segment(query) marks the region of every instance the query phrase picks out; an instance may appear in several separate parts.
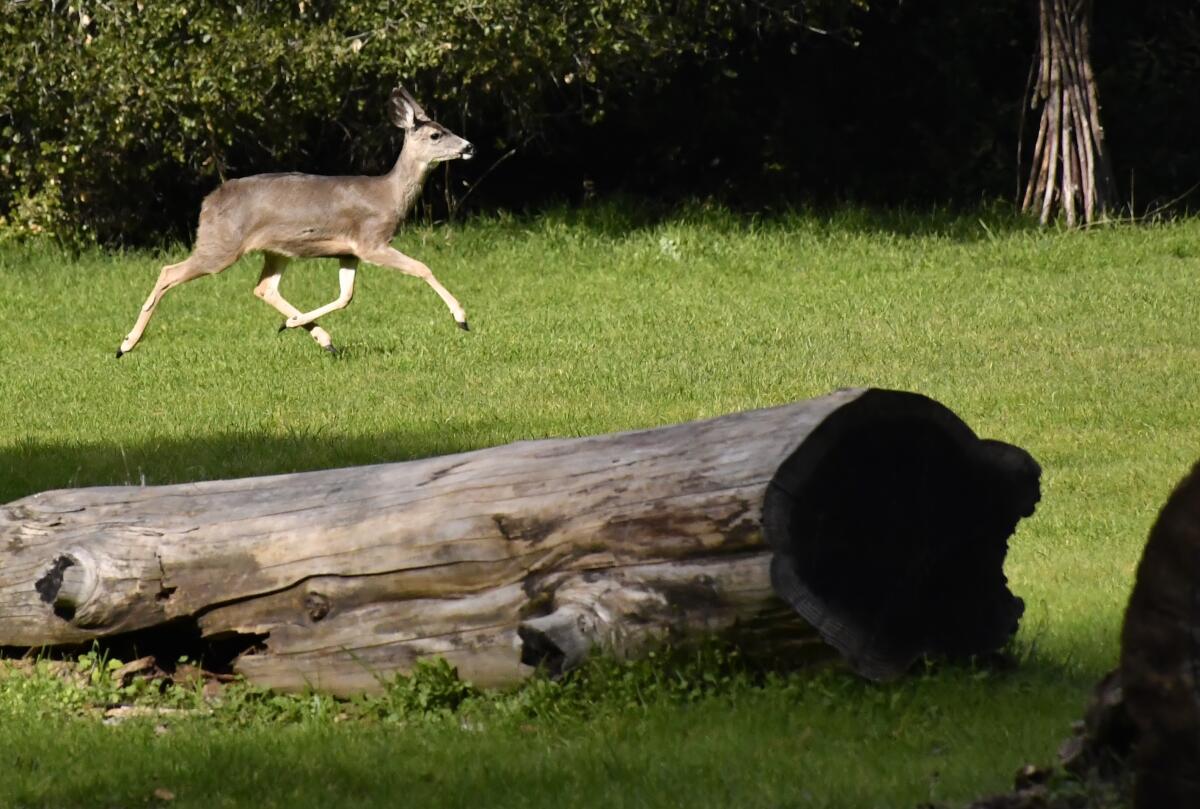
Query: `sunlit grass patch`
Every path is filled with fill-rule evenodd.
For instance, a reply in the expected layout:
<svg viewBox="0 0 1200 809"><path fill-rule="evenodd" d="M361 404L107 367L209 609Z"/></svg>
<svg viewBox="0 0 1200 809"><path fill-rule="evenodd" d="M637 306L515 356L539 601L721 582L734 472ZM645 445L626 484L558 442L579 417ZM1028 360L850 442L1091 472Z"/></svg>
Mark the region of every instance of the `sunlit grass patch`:
<svg viewBox="0 0 1200 809"><path fill-rule="evenodd" d="M1082 709L1090 684L1115 662L1117 630L1140 549L1160 504L1200 452L1200 313L1196 290L1200 221L1069 232L1043 231L995 213L972 216L848 211L752 219L700 207L663 219L604 207L531 218L503 217L402 232L395 245L425 261L468 310L473 332L460 332L437 297L417 280L366 266L353 305L323 322L344 354L333 360L302 333L276 334L280 316L249 294L259 270L255 259L169 293L138 349L118 361L113 356L162 264L184 252L69 255L47 248L1 248L0 503L45 489L112 483L162 483L401 460L545 436L571 436L663 424L812 397L849 384L916 390L946 403L980 434L1022 445L1044 465L1043 502L1013 537L1006 572L1028 609L1014 647L1016 671L944 667L891 686L871 686L835 672L732 684L685 699L628 700L624 694L654 689L652 669L618 669L581 703L562 685L542 683L503 697L474 695L442 721L389 723L321 702L279 698L283 719L246 704L156 737L153 722L109 727L75 717L71 694L1 689L0 804L106 806L147 802L156 786L170 786L180 806L383 803L400 794L416 803L526 806L542 799L581 805L912 806L923 800L959 800L1004 787L1025 760L1046 760ZM307 262L288 270L282 292L304 309L337 295L332 262Z"/></svg>

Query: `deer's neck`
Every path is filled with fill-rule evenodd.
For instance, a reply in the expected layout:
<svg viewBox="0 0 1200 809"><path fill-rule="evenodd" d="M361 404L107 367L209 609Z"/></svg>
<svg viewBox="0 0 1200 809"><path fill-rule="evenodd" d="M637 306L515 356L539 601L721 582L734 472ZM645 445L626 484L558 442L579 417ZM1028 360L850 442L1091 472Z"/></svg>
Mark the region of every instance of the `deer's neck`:
<svg viewBox="0 0 1200 809"><path fill-rule="evenodd" d="M395 198L396 207L400 220L405 219L411 210L420 194L426 179L432 168L431 164L415 160L405 148L400 154L395 164L387 177Z"/></svg>

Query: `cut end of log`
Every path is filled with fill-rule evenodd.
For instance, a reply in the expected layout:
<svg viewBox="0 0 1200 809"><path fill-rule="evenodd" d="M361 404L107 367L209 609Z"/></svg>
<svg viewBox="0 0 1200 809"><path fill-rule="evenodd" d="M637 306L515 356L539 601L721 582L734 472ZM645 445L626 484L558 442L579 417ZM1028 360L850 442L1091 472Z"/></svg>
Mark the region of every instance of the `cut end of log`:
<svg viewBox="0 0 1200 809"><path fill-rule="evenodd" d="M763 533L775 553L770 573L775 590L865 677L881 680L897 677L924 654L960 656L990 652L1002 647L1015 632L1024 606L1008 589L1002 566L1009 538L1021 518L1030 514L1039 498L1040 467L1026 451L1000 442L980 440L958 417L937 402L916 394L873 389L828 417L779 468L764 498Z"/></svg>

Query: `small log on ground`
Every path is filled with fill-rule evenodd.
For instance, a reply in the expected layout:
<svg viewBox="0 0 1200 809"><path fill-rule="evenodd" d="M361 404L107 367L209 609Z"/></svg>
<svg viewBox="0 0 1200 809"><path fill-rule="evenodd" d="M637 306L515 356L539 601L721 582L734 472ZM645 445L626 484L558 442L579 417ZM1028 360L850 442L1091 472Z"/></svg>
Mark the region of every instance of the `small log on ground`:
<svg viewBox="0 0 1200 809"><path fill-rule="evenodd" d="M858 388L799 403L662 428L585 438L532 441L419 461L236 480L147 487L101 487L40 493L0 507L0 647L36 647L82 643L154 628L196 632L237 652L233 668L265 686L367 692L425 656L442 655L477 685L513 683L541 666L557 672L577 664L599 645L628 656L654 642L726 633L792 662L831 646L867 678L894 678L922 654L977 654L1001 647L1016 629L1023 603L1009 592L1002 568L1009 537L1039 499L1039 467L1023 449L977 438L948 408L917 394Z"/></svg>

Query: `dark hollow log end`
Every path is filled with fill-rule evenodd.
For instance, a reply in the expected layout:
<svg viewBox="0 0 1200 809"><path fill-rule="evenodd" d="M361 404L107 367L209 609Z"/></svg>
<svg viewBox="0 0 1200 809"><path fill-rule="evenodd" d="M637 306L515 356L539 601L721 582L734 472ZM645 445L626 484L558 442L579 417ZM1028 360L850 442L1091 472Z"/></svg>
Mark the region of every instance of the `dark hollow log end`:
<svg viewBox="0 0 1200 809"><path fill-rule="evenodd" d="M1139 566L1122 633L1121 671L1127 708L1136 728L1137 806L1200 806L1200 463L1172 493L1153 527Z"/></svg>
<svg viewBox="0 0 1200 809"><path fill-rule="evenodd" d="M884 680L902 674L916 658L926 654L961 656L991 652L1003 646L1016 631L1024 603L1009 591L1003 569L1008 540L1020 519L1032 513L1039 496L1040 467L1025 450L1000 442L980 440L949 410L930 399L912 393L873 390L829 416L776 471L763 504L763 532L774 553L771 581L776 591L864 676Z"/></svg>

